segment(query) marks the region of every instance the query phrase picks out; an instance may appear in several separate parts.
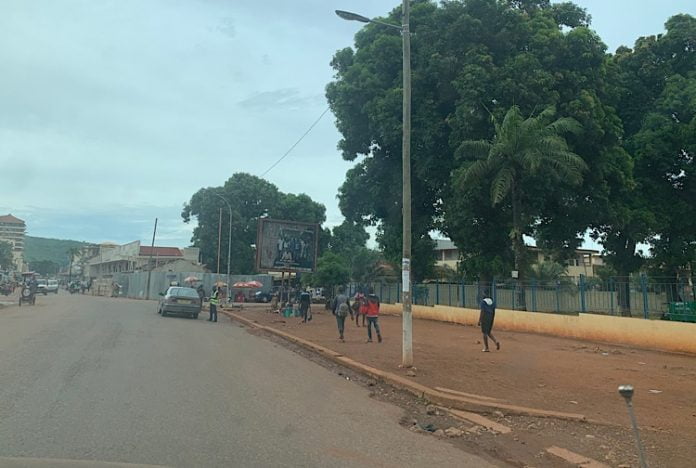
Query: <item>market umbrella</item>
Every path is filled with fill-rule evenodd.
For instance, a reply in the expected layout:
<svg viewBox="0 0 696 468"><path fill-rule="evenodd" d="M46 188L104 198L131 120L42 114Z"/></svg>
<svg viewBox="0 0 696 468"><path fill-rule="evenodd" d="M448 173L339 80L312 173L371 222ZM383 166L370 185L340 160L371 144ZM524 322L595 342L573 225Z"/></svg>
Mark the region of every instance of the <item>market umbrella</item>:
<svg viewBox="0 0 696 468"><path fill-rule="evenodd" d="M237 282L232 285L233 288L243 289L244 288L255 289L262 288L263 284L257 281L250 281L246 282Z"/></svg>
<svg viewBox="0 0 696 468"><path fill-rule="evenodd" d="M227 286L227 283L224 282L219 280L220 281L215 282L215 286L219 286L217 287L223 286Z"/></svg>
<svg viewBox="0 0 696 468"><path fill-rule="evenodd" d="M192 283L193 283L198 281L202 281L200 279L194 276L189 276L183 280L185 281L183 282Z"/></svg>

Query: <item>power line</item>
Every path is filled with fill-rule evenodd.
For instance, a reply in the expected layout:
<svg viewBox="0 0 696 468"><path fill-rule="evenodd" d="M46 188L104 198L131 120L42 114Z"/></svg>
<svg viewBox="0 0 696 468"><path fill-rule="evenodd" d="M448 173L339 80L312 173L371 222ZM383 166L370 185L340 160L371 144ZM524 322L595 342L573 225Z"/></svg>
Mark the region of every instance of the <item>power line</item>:
<svg viewBox="0 0 696 468"><path fill-rule="evenodd" d="M328 106L315 121L311 125L305 132L285 153L260 176L262 178L283 160L287 156L292 152L292 151L310 132L319 122L323 117L330 109Z"/></svg>

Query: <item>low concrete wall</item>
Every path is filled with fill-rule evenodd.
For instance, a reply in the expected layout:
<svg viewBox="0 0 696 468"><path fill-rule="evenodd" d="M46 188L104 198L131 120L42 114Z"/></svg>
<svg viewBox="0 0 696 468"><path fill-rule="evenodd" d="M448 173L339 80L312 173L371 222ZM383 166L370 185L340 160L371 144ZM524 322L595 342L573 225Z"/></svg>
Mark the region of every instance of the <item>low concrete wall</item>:
<svg viewBox="0 0 696 468"><path fill-rule="evenodd" d="M503 330L535 333L576 339L634 346L642 348L671 352L680 352L696 354L696 324L590 314L564 315L496 309L495 328ZM477 326L479 310L444 306L413 306L413 317L418 318ZM381 309L384 314L401 315L401 304L382 304Z"/></svg>

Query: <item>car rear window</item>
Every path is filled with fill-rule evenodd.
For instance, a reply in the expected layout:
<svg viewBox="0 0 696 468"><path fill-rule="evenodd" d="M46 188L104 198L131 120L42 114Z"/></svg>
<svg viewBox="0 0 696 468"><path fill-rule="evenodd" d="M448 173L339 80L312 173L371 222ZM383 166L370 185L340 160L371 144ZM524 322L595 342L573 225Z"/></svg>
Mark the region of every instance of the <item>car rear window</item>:
<svg viewBox="0 0 696 468"><path fill-rule="evenodd" d="M178 287L176 288L170 288L169 295L179 297L185 297L198 298L199 296L196 290L192 288Z"/></svg>

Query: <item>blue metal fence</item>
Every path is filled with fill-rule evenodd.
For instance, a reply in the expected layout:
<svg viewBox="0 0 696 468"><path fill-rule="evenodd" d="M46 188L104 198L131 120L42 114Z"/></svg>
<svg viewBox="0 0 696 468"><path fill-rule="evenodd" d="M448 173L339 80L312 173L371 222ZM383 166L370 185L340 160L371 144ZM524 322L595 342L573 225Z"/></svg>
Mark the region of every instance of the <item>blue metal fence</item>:
<svg viewBox="0 0 696 468"><path fill-rule="evenodd" d="M430 306L439 305L470 308L478 308L483 291L487 290L494 298L499 308L563 314L591 313L607 315L622 315L630 311L630 316L650 319L661 318L668 311L670 303L692 301L696 295L696 281L684 279L677 282L641 275L629 278L611 278L605 281L587 277L571 278L548 282L529 281L524 283L511 280L484 282L471 281L418 283L413 285L413 304ZM378 282L370 285L384 303L397 303L401 301L401 283Z"/></svg>

